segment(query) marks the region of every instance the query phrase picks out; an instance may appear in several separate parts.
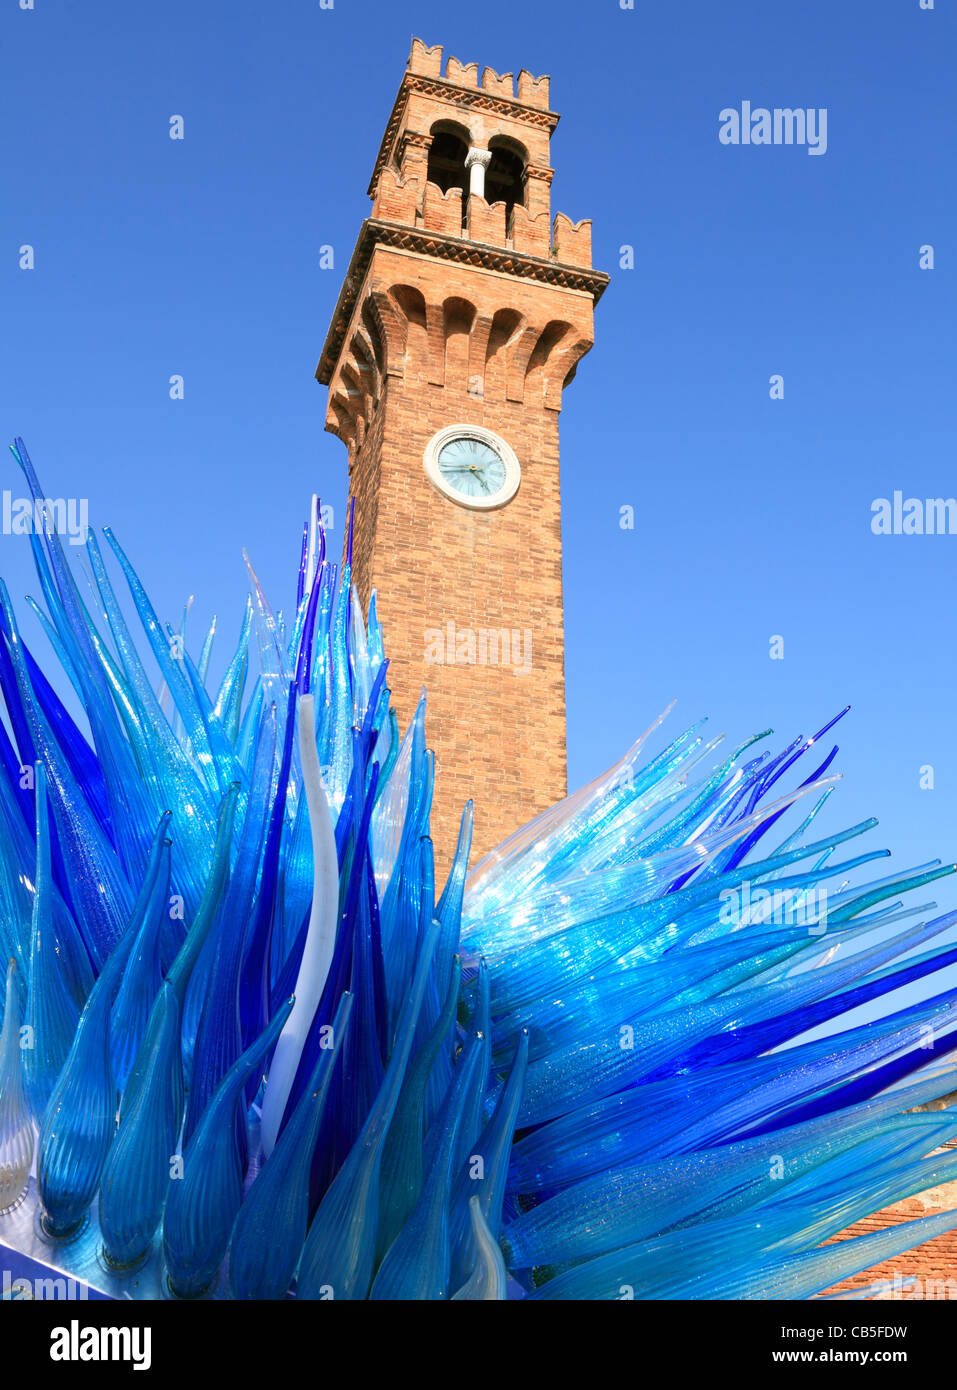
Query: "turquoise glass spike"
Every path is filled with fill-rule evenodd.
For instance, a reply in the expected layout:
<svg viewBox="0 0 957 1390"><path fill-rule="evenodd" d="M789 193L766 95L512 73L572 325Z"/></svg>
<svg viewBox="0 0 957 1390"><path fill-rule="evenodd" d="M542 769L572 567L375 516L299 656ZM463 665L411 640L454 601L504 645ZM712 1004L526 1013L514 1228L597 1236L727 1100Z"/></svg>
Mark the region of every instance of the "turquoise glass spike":
<svg viewBox="0 0 957 1390"><path fill-rule="evenodd" d="M46 776L43 764L37 763L35 769L36 834L37 858L31 931L27 1001L25 1021L30 1045L23 1050L23 1070L31 1108L38 1121L42 1119L51 1092L68 1054L77 1026L79 1011L71 992L69 976L54 931L52 870L46 792Z"/></svg>
<svg viewBox="0 0 957 1390"><path fill-rule="evenodd" d="M284 1298L293 1280L308 1227L309 1213L309 1172L336 1062L350 1019L354 996L347 992L343 994L332 1025L307 1088L273 1150L241 1205L231 1237L229 1264L229 1285L234 1298L248 1300Z"/></svg>
<svg viewBox="0 0 957 1390"><path fill-rule="evenodd" d="M213 1282L224 1257L241 1201L245 1170L243 1153L237 1140L236 1122L246 1082L273 1046L295 1002L291 998L282 1005L261 1035L244 1051L222 1079L183 1154L181 1175L170 1185L163 1225L163 1240L169 1288L178 1298L200 1298Z"/></svg>
<svg viewBox="0 0 957 1390"><path fill-rule="evenodd" d="M0 1213L9 1209L21 1199L27 1188L34 1151L34 1126L22 1084L21 1053L21 1014L16 982L16 962L10 959L6 973L3 1027L0 1033Z"/></svg>

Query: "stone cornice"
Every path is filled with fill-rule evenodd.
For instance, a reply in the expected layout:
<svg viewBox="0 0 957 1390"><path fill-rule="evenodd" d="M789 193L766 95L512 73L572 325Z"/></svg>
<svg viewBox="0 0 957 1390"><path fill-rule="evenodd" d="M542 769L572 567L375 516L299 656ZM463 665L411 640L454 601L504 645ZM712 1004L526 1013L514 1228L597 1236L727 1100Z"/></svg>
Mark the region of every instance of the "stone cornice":
<svg viewBox="0 0 957 1390"><path fill-rule="evenodd" d="M465 264L523 279L531 279L560 288L590 293L596 304L611 278L604 272L572 266L549 259L531 256L421 228L367 218L361 229L333 315L315 376L324 386L329 384L341 353L345 336L375 247L381 245L413 252L458 264Z"/></svg>
<svg viewBox="0 0 957 1390"><path fill-rule="evenodd" d="M559 121L558 113L537 108L507 97L491 93L480 87L473 88L407 71L400 85L375 164L368 191L370 197L374 197L379 174L387 161L394 142L408 94L413 91L452 101L461 106L467 106L508 117L547 130L551 135Z"/></svg>

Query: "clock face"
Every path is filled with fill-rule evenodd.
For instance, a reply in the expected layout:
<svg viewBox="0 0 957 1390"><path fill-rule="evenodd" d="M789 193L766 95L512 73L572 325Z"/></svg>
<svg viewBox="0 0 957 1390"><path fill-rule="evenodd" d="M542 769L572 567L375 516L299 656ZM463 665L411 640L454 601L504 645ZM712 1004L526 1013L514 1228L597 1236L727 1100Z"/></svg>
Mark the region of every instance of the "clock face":
<svg viewBox="0 0 957 1390"><path fill-rule="evenodd" d="M516 493L522 475L517 457L506 442L492 431L478 426L462 425L448 427L435 434L426 447L423 461L426 473L438 490L451 500L469 509L488 510L504 506Z"/></svg>
<svg viewBox="0 0 957 1390"><path fill-rule="evenodd" d="M488 498L500 493L506 479L506 469L503 460L493 447L481 440L461 436L444 445L438 453L438 468L449 489L467 498Z"/></svg>

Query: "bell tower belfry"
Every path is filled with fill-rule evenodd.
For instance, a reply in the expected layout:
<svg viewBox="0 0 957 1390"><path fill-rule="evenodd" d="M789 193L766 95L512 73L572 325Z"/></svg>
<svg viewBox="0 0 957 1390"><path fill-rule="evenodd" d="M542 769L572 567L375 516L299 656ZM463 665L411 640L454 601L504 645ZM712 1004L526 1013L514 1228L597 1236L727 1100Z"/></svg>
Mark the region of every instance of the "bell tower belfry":
<svg viewBox="0 0 957 1390"><path fill-rule="evenodd" d="M326 425L348 448L350 495L355 504L354 578L364 606L374 587L390 660L389 682L402 726L412 716L423 685L428 691L427 735L437 763L432 828L438 860L449 862L465 800L476 801L472 862L566 793L563 625L558 421L563 391L593 341L593 309L609 278L591 267L591 223L550 214L550 138L559 117L549 109L549 78L507 74L460 63L415 39L369 184L373 214L363 223L315 375L329 390Z"/></svg>

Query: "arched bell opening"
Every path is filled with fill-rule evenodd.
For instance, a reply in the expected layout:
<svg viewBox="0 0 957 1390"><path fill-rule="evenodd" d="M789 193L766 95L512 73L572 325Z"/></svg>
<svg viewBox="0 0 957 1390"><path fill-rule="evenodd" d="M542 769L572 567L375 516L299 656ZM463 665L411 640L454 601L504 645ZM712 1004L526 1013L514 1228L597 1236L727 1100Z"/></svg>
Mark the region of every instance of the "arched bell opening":
<svg viewBox="0 0 957 1390"><path fill-rule="evenodd" d="M528 161L527 153L521 145L507 137L492 137L489 143L489 150L492 157L485 175L485 197L489 205L503 201L506 206L506 235L511 238L513 209L516 205L525 206L525 175Z"/></svg>

